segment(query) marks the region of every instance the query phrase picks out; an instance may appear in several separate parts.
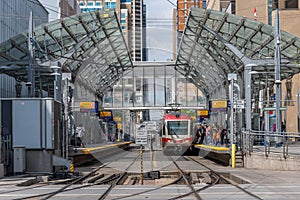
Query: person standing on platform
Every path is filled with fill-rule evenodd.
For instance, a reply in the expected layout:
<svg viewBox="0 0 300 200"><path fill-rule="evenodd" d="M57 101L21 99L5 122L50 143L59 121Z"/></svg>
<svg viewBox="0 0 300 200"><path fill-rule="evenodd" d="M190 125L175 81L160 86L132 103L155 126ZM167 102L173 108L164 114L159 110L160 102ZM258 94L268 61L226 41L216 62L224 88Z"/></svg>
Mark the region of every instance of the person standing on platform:
<svg viewBox="0 0 300 200"><path fill-rule="evenodd" d="M206 126L206 136L205 141L206 139L206 144L211 144L212 139L211 138L211 128L209 124L207 125Z"/></svg>
<svg viewBox="0 0 300 200"><path fill-rule="evenodd" d="M214 126L213 131L213 143L214 145L218 145L219 143L220 134L220 130L219 130L218 126Z"/></svg>
<svg viewBox="0 0 300 200"><path fill-rule="evenodd" d="M194 139L192 143L194 144L198 144L201 138L201 126L200 124L196 130L196 133Z"/></svg>
<svg viewBox="0 0 300 200"><path fill-rule="evenodd" d="M204 125L202 125L201 128L201 133L200 144L203 144L203 142L205 138L206 134L206 129Z"/></svg>
<svg viewBox="0 0 300 200"><path fill-rule="evenodd" d="M227 130L224 128L223 128L220 135L221 141L221 145L225 144L224 143L224 138L225 138L227 134Z"/></svg>

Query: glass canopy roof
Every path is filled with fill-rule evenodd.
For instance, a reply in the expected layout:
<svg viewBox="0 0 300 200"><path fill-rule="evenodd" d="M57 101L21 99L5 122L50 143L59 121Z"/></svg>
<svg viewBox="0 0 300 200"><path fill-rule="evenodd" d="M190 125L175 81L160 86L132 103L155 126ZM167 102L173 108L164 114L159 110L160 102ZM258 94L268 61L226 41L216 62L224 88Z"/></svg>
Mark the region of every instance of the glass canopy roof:
<svg viewBox="0 0 300 200"><path fill-rule="evenodd" d="M52 85L55 77L50 74L56 71L50 66L62 66L62 72L71 72L74 78L89 89L98 94L113 86L121 77L124 71L133 67L129 52L122 33L114 10L105 10L79 14L45 24L35 28L31 43L34 49L34 60L33 67L35 80L44 90ZM273 27L260 22L222 12L192 8L189 15L181 42L176 62L176 70L188 78L206 94L210 94L213 90L227 82L227 73L236 73L242 76L245 64L253 63L258 65L252 68L253 71L274 73L274 40ZM0 72L14 77L19 81L28 82L28 68L30 61L30 54L28 42L28 33L24 32L0 44ZM281 30L281 73L282 79L289 78L300 71L299 66L296 61L299 56L300 39ZM255 78L267 76L260 73L251 75ZM268 85L272 85L275 78L268 78Z"/></svg>
<svg viewBox="0 0 300 200"><path fill-rule="evenodd" d="M253 73L252 77L259 78L267 75L259 72L267 72L274 73L274 28L270 26L257 21L252 20L242 17L230 14L207 9L191 8L179 49L176 62L178 71L186 76L190 77L194 83L200 87L204 93L209 94L217 87L224 84L227 79L227 73L236 73L242 75L245 64L256 64L257 66L251 68L259 73ZM297 59L299 58L300 40L299 38L281 30L281 79L289 78L300 71ZM268 84L274 84L274 78L268 78Z"/></svg>
<svg viewBox="0 0 300 200"><path fill-rule="evenodd" d="M132 63L131 58L118 22L117 16L114 10L105 10L79 14L58 20L36 27L33 31L34 38L30 39L34 50L34 58L33 66L35 81L41 83L43 90L53 83L54 77L50 74L56 71L50 66L62 66L62 72L71 72L72 76L96 93L108 87L121 77L123 71L132 67ZM28 32L24 32L0 44L0 73L2 73L15 77L17 81L22 81L27 82L27 76L28 66L30 62L30 55L28 41Z"/></svg>

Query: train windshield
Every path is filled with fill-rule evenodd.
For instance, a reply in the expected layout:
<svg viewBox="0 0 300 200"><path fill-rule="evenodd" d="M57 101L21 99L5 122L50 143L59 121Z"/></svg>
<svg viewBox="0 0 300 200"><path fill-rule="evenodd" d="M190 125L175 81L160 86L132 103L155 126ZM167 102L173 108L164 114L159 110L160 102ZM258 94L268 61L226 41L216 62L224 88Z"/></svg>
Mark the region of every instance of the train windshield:
<svg viewBox="0 0 300 200"><path fill-rule="evenodd" d="M168 121L167 124L168 131L169 135L187 135L188 133L188 121Z"/></svg>

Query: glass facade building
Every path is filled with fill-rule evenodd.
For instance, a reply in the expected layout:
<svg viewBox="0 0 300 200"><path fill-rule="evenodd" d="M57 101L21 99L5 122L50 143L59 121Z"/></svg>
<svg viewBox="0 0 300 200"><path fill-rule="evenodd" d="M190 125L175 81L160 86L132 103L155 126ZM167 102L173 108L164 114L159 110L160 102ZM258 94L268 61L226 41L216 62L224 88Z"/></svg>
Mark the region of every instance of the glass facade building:
<svg viewBox="0 0 300 200"><path fill-rule="evenodd" d="M78 0L79 5L82 12L92 12L97 10L108 9L115 9L118 16L122 32L126 42L130 50L131 56L133 61L147 61L146 40L146 6L143 2L143 0L90 0L88 1Z"/></svg>
<svg viewBox="0 0 300 200"><path fill-rule="evenodd" d="M29 19L30 12L32 11L33 19L36 26L48 22L48 12L39 1L35 0L30 1L10 0L0 0L0 43L1 43L18 34L23 32L28 29ZM0 74L0 98L5 98L16 97L16 86L17 88L16 80L13 78L3 74ZM7 49L0 49L0 54L5 53ZM22 83L18 88L22 87ZM6 66L0 66L1 68Z"/></svg>

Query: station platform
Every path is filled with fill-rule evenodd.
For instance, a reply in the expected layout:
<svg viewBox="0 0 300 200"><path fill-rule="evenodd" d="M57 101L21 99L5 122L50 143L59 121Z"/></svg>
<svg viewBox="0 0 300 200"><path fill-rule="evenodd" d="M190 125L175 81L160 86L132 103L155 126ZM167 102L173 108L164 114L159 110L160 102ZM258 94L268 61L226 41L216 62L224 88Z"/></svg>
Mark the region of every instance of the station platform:
<svg viewBox="0 0 300 200"><path fill-rule="evenodd" d="M97 144L86 147L74 148L70 150L69 151L69 156L72 160L74 165L77 166L94 161L96 159L102 158L116 153L121 150L128 148L129 146L132 142L131 141L127 141L125 142L109 143L101 144Z"/></svg>
<svg viewBox="0 0 300 200"><path fill-rule="evenodd" d="M195 144L194 147L194 152L200 156L206 158L213 160L227 166L229 164L231 156L230 153L230 148L226 147L209 145L199 144Z"/></svg>

